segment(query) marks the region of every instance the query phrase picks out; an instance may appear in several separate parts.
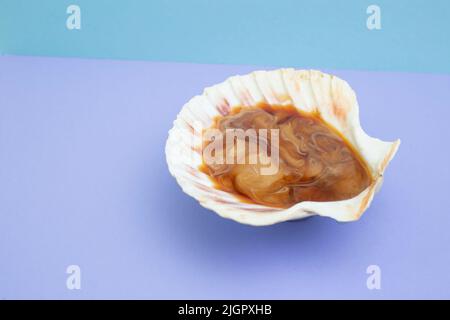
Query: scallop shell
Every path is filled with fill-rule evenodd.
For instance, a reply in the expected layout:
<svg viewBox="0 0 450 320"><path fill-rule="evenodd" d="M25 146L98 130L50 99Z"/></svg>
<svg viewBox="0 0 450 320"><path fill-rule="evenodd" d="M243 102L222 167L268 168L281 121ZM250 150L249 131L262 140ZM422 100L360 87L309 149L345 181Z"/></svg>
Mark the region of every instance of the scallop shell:
<svg viewBox="0 0 450 320"><path fill-rule="evenodd" d="M313 70L278 69L273 71L256 71L247 75L231 77L224 82L205 89L202 95L196 96L184 105L169 133L165 151L170 173L174 176L184 192L198 200L201 205L214 211L221 216L241 223L258 226L269 225L285 221L304 218L315 215L333 218L338 221L357 221L369 206L375 194L381 186L385 169L399 147L400 141L387 142L368 136L360 126L358 105L356 95L347 82L337 77ZM216 115L225 115L235 106L251 107L261 102L279 105L290 104L301 110L309 112L319 111L323 119L342 133L366 161L374 179L371 185L354 198L338 201L322 202L304 201L286 209L275 208L262 205L241 202L232 194L216 189L210 178L199 170L202 160L202 141L200 131L204 128L210 128Z"/></svg>

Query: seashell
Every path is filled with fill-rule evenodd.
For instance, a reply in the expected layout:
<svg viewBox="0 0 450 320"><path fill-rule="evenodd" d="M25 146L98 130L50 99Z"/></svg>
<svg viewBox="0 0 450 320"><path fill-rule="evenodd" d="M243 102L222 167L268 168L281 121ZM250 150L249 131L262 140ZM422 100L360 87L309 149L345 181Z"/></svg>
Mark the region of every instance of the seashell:
<svg viewBox="0 0 450 320"><path fill-rule="evenodd" d="M337 77L313 70L278 69L273 71L256 71L247 75L231 77L224 82L205 89L202 95L196 96L184 105L170 131L165 150L170 173L174 176L184 192L198 200L201 205L214 211L221 216L245 224L260 226L309 217L315 215L329 217L342 222L358 220L369 206L375 194L381 186L385 169L397 151L401 140L387 142L368 136L360 126L358 105L356 95L347 82ZM319 202L309 201L300 202L286 209L277 208L251 203L244 203L231 194L217 189L208 175L200 171L199 167L202 163L202 149L201 128L210 128L216 115L227 115L234 106L249 107L262 102L274 105L292 105L301 110L308 112L319 111L323 120L339 131L355 148L366 162L373 179L372 184L358 195L350 199L338 201Z"/></svg>

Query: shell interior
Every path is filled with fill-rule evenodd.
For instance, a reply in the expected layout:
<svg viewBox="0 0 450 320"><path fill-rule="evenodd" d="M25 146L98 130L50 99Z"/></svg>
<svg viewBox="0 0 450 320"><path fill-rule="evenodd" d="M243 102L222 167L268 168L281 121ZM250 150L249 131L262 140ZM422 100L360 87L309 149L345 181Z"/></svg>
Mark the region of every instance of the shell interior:
<svg viewBox="0 0 450 320"><path fill-rule="evenodd" d="M201 205L216 212L221 216L241 223L260 226L317 215L330 217L338 221L353 221L358 219L369 206L375 193L381 186L385 169L399 147L400 141L387 142L368 136L361 128L359 118L359 109L355 93L345 81L337 77L313 70L278 69L273 71L256 71L247 75L231 77L224 82L205 89L203 94L195 97L185 104L175 120L166 144L166 158L170 172L185 192L199 201ZM199 170L202 160L202 143L201 134L202 130L211 126L215 117L219 115L226 115L234 106L251 107L259 103L265 103L275 105L292 105L301 110L308 112L319 112L323 120L341 132L366 161L373 178L373 183L356 197L346 200L326 202L303 201L287 209L282 209L241 202L233 195L215 188L210 178Z"/></svg>

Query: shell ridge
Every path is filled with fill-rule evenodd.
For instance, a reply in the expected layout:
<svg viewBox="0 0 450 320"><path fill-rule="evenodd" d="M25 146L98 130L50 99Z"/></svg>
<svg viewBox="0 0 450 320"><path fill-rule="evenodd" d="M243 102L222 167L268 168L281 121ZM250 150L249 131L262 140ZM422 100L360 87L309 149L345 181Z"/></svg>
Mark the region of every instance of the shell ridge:
<svg viewBox="0 0 450 320"><path fill-rule="evenodd" d="M183 106L169 131L165 148L165 153L169 171L185 193L198 200L203 207L214 211L222 217L250 225L261 226L316 215L332 218L338 221L356 221L370 205L376 192L382 184L384 171L398 150L401 141L386 142L370 136L362 129L359 118L359 108L355 92L347 82L335 76L326 74L316 70L296 70L292 68L285 68L271 71L255 71L249 74L231 77L220 84L205 88L202 95L195 96ZM199 171L195 172L202 160L200 155L196 153L191 158L190 153L194 153L195 144L191 144L194 133L195 120L199 120L204 125L210 125L214 116L228 113L231 107L238 104L249 106L261 102L273 104L289 101L298 108L307 111L317 108L325 116L324 120L341 132L353 145L367 162L374 176L374 182L359 194L351 199L328 202L300 202L287 209L272 208L256 204L242 203L229 193L214 188L213 184L207 175ZM333 110L329 103L335 103Z"/></svg>

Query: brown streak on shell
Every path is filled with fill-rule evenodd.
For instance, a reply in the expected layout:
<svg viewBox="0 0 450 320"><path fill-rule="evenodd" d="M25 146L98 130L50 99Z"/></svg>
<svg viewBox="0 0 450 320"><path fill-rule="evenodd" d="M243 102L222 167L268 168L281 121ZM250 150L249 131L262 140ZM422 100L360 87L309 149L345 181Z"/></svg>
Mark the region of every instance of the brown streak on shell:
<svg viewBox="0 0 450 320"><path fill-rule="evenodd" d="M391 148L388 154L383 160L380 166L380 172L384 172L384 171L396 150L398 146L398 140Z"/></svg>
<svg viewBox="0 0 450 320"><path fill-rule="evenodd" d="M244 89L240 91L240 97L242 101L243 101L246 106L251 106L253 105L252 100L253 100L248 90L249 89L244 88Z"/></svg>
<svg viewBox="0 0 450 320"><path fill-rule="evenodd" d="M199 146L195 147L197 146L191 146L191 150L196 153L201 155L202 151L202 148Z"/></svg>
<svg viewBox="0 0 450 320"><path fill-rule="evenodd" d="M338 119L342 121L345 120L348 111L343 107L340 106L334 102L333 102L331 106L332 106L332 112Z"/></svg>
<svg viewBox="0 0 450 320"><path fill-rule="evenodd" d="M279 94L278 93L277 98L281 103L290 102L292 101L289 95L287 94Z"/></svg>
<svg viewBox="0 0 450 320"><path fill-rule="evenodd" d="M358 219L359 219L367 207L370 200L373 195L374 191L374 189L378 183L379 178L373 182L370 186L368 191L366 195L361 202L361 204L357 212L356 217Z"/></svg>
<svg viewBox="0 0 450 320"><path fill-rule="evenodd" d="M200 189L206 192L210 193L214 193L215 189L211 189L211 188L200 183L193 181L192 183L194 184Z"/></svg>
<svg viewBox="0 0 450 320"><path fill-rule="evenodd" d="M186 119L182 118L182 119L186 126L189 130L191 134L195 134L195 130L194 128Z"/></svg>
<svg viewBox="0 0 450 320"><path fill-rule="evenodd" d="M261 212L271 212L278 211L281 209L273 208L268 209L264 208L249 208L248 211Z"/></svg>
<svg viewBox="0 0 450 320"><path fill-rule="evenodd" d="M194 176L198 176L198 171L193 168L193 167L187 165L185 166L187 171L192 175Z"/></svg>
<svg viewBox="0 0 450 320"><path fill-rule="evenodd" d="M215 197L212 199L218 203L225 204L233 205L236 203L231 201L226 200L216 197Z"/></svg>
<svg viewBox="0 0 450 320"><path fill-rule="evenodd" d="M229 103L227 99L223 98L221 103L216 106L217 111L223 116L227 115L230 112L231 108Z"/></svg>

